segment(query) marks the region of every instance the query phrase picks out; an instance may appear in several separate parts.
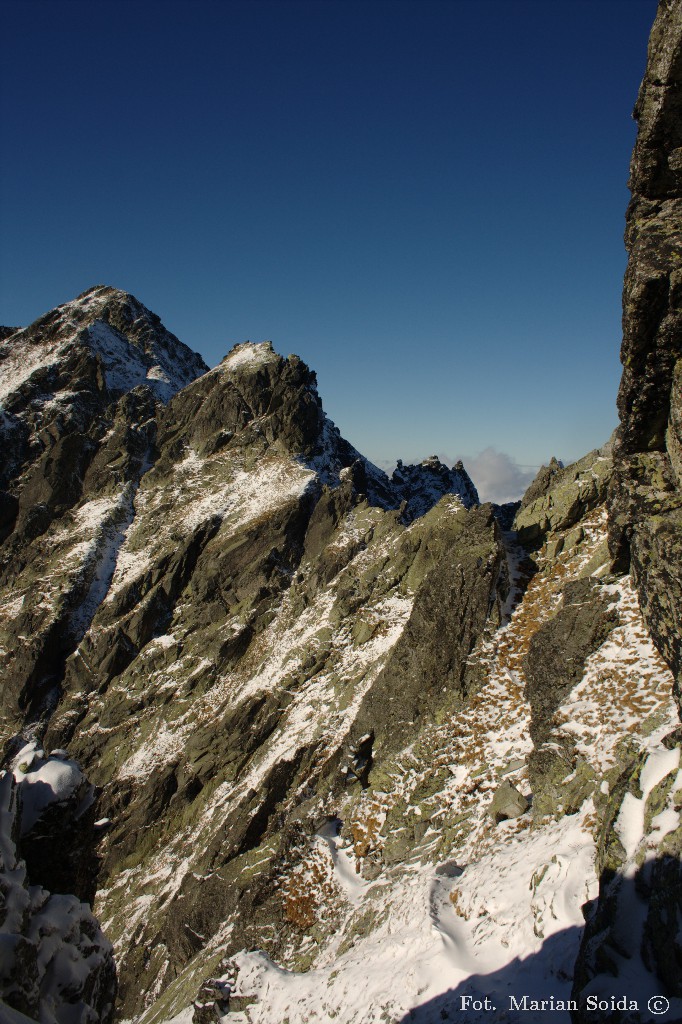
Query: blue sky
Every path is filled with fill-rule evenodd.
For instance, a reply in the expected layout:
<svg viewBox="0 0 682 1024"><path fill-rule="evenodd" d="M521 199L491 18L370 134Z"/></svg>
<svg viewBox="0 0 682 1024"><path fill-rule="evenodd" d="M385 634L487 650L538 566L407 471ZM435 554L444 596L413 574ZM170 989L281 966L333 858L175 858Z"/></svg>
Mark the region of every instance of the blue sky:
<svg viewBox="0 0 682 1024"><path fill-rule="evenodd" d="M316 370L325 407L349 440L376 462L413 461L433 452L467 462L481 474L507 473L510 491L521 486L523 474L553 455L571 461L606 440L616 423L626 182L635 129L631 114L644 67L656 0L289 0L234 2L4 0L3 21L2 107L0 322L21 325L98 282L130 290L212 365L237 341L271 339L280 353L296 352Z"/></svg>

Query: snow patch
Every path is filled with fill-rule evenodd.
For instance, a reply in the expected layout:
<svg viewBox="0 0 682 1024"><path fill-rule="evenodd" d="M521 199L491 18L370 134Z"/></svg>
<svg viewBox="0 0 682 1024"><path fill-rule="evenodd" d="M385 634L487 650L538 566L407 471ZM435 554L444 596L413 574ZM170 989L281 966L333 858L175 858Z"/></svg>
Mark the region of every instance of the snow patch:
<svg viewBox="0 0 682 1024"><path fill-rule="evenodd" d="M21 813L21 835L28 833L50 805L64 802L81 790L89 789L86 779L76 762L63 756L63 752L54 752L46 758L36 741L32 741L21 749L12 763L12 774L19 788Z"/></svg>
<svg viewBox="0 0 682 1024"><path fill-rule="evenodd" d="M257 367L267 363L277 361L277 357L270 342L266 341L259 343L244 342L235 346L220 364L221 369L233 370L245 366Z"/></svg>
<svg viewBox="0 0 682 1024"><path fill-rule="evenodd" d="M148 385L159 400L166 403L178 389L167 369L157 364L149 365L150 358L143 352L117 331L101 320L97 320L87 331L87 340L92 350L102 357L106 383L109 390L127 392L142 384Z"/></svg>

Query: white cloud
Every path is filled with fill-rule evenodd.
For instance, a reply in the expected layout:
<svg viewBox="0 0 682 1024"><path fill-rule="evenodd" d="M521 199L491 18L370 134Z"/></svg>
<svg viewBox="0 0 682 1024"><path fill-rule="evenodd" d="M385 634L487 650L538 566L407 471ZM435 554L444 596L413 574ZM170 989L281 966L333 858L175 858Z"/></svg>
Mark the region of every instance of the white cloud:
<svg viewBox="0 0 682 1024"><path fill-rule="evenodd" d="M497 451L494 447L488 447L476 456L460 456L466 470L476 485L481 502L492 501L500 504L520 499L535 476L539 467L528 467L519 465L509 454ZM441 455L442 460L451 464L455 461Z"/></svg>

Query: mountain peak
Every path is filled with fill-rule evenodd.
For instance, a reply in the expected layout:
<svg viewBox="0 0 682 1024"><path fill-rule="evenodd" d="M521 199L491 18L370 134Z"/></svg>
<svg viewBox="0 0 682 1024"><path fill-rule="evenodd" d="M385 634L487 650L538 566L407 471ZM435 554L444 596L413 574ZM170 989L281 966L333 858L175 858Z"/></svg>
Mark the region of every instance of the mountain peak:
<svg viewBox="0 0 682 1024"><path fill-rule="evenodd" d="M335 425L325 414L317 390L317 376L298 355L281 356L274 349L271 341L256 343L247 341L235 345L216 368L194 386L203 392L213 385L210 379L219 376L229 381L238 378L239 398L248 404L248 411L239 409L239 416L246 416L246 422L258 421L258 431L270 441L278 439L291 451L304 458L322 482L332 487L338 486L341 472L356 464L363 466L365 486L371 503L387 508L397 508L404 503L403 511L407 521L422 516L446 494L456 494L467 509L479 503L476 489L460 462L452 471L433 454L416 466L404 466L400 461L392 480L344 439ZM224 430L225 424L215 418L214 426ZM228 429L235 430L235 423L229 422Z"/></svg>
<svg viewBox="0 0 682 1024"><path fill-rule="evenodd" d="M232 348L219 364L221 368L230 370L245 366L256 367L268 363L274 363L280 358L275 352L271 341L256 343L246 341L237 344Z"/></svg>
<svg viewBox="0 0 682 1024"><path fill-rule="evenodd" d="M133 296L123 290L110 285L100 284L96 284L86 289L76 297L73 301L78 302L89 298L109 296L115 296L122 299L129 298L133 298Z"/></svg>
<svg viewBox="0 0 682 1024"><path fill-rule="evenodd" d="M101 385L113 395L125 393L142 384L148 386L156 399L166 402L179 390L208 369L203 360L166 329L158 316L146 308L131 294L109 286L96 285L41 317L28 327L0 339L0 400L13 402L11 396L19 392L32 399L72 389L77 374L84 372L83 359L94 356L101 369Z"/></svg>

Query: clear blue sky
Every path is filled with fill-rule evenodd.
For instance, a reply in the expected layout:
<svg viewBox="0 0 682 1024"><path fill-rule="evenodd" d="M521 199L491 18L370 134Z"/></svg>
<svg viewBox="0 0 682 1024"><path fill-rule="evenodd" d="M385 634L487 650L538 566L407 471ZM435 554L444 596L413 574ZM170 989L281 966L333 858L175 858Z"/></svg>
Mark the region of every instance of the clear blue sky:
<svg viewBox="0 0 682 1024"><path fill-rule="evenodd" d="M571 461L605 440L616 423L626 180L636 129L630 115L645 66L647 37L657 8L654 0L253 0L249 2L117 0L3 0L3 21L0 322L22 325L97 282L125 288L160 315L168 327L214 365L236 341L271 339L279 352L296 352L317 370L325 407L351 442L376 461L415 460L433 452L474 457L491 446L526 467L556 456Z"/></svg>

